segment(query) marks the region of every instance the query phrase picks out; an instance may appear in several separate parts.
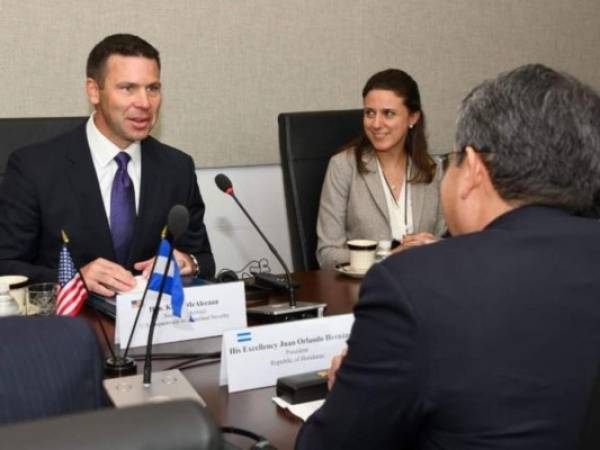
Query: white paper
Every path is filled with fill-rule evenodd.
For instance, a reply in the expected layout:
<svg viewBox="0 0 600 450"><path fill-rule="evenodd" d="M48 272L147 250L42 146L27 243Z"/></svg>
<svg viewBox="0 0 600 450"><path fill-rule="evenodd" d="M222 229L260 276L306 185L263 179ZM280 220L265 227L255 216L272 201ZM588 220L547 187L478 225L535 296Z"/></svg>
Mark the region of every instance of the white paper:
<svg viewBox="0 0 600 450"><path fill-rule="evenodd" d="M346 345L354 319L353 314L346 314L313 319L308 319L236 330L228 331L223 334L221 360L220 385L228 385L229 392L233 392L275 385L278 378L285 376L329 368L332 357L338 354Z"/></svg>
<svg viewBox="0 0 600 450"><path fill-rule="evenodd" d="M135 279L136 285L130 290L126 292L122 292L118 291L116 295L131 294L139 294L140 299L141 298L145 289L146 285L148 281L143 275L138 275L134 277ZM120 344L119 328L118 324L115 328L114 344ZM116 319L116 298L106 298L105 296L104 301L111 303L115 306L115 321ZM124 348L127 344L127 342L124 342L122 348Z"/></svg>
<svg viewBox="0 0 600 450"><path fill-rule="evenodd" d="M142 295L144 291L148 281L145 277L141 275L138 275L134 277L135 282L136 282L135 286L131 289L127 291L123 292L119 291L117 293L118 295L127 294L137 294L142 293Z"/></svg>
<svg viewBox="0 0 600 450"><path fill-rule="evenodd" d="M325 399L321 399L308 402L295 404L291 404L287 402L279 397L273 397L272 400L278 406L289 411L294 415L305 421L325 403Z"/></svg>
<svg viewBox="0 0 600 450"><path fill-rule="evenodd" d="M174 316L171 311L171 305L162 300L153 339L154 344L188 340L220 335L225 331L247 326L244 288L243 281L236 282L184 287L184 296L188 315L181 318ZM141 292L123 294L117 296L116 322L115 333L120 339L121 349L126 346L139 306L143 293L143 288ZM132 341L131 348L146 345L152 311L155 304L147 299L135 329Z"/></svg>

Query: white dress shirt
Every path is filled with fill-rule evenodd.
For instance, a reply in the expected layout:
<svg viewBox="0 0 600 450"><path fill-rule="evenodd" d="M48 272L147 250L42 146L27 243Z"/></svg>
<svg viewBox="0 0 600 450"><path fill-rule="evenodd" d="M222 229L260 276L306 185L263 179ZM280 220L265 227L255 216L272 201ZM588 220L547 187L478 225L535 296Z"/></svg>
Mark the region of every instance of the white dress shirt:
<svg viewBox="0 0 600 450"><path fill-rule="evenodd" d="M413 232L413 227L412 204L410 192L410 183L407 183L408 174L410 174L411 164L409 159L407 174L404 178L401 190L399 195L398 200L395 199L384 175L378 160L377 163L377 170L381 181L385 196L390 223L391 234L394 239L401 241L404 236Z"/></svg>
<svg viewBox="0 0 600 450"><path fill-rule="evenodd" d="M110 218L111 192L114 177L118 168L118 164L114 159L117 154L121 151L127 152L131 157L127 167L128 173L133 183L134 187L136 214L139 208L141 170L141 146L139 140L133 143L125 149L122 150L112 142L98 130L94 122L94 114L87 120L86 131L88 142L91 152L92 159L98 180L105 210L110 225Z"/></svg>

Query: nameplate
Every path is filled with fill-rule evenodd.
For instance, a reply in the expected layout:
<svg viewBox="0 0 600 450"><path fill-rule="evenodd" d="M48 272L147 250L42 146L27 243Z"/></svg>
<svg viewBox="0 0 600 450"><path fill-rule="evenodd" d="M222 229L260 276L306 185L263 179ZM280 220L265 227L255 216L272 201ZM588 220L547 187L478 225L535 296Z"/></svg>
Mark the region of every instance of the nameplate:
<svg viewBox="0 0 600 450"><path fill-rule="evenodd" d="M329 368L332 357L338 354L346 344L354 319L353 314L347 314L321 318L300 320L278 324L266 325L224 332L222 341L221 364L219 380L221 386L228 385L228 392L233 392L275 385L279 377Z"/></svg>
<svg viewBox="0 0 600 450"><path fill-rule="evenodd" d="M170 302L164 298L162 299L152 342L156 344L182 341L220 335L225 331L247 326L244 289L243 281L188 287L184 287L184 296L185 308L181 318L172 314ZM141 300L143 292L138 292L118 295L116 301L116 315L115 342L119 342L122 349L126 347ZM155 301L151 301L147 298L134 332L131 347L137 347L146 345L152 312L155 306Z"/></svg>

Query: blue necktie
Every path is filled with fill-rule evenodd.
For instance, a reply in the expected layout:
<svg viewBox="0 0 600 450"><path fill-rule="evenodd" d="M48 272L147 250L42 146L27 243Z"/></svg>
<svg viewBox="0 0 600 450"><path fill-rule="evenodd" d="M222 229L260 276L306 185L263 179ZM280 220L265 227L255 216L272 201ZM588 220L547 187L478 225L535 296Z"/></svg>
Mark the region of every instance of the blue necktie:
<svg viewBox="0 0 600 450"><path fill-rule="evenodd" d="M118 155L114 158L118 166L112 185L111 198L110 225L114 248L118 263L124 266L127 262L136 217L134 188L133 183L127 172L127 166L130 160L130 155L121 150Z"/></svg>

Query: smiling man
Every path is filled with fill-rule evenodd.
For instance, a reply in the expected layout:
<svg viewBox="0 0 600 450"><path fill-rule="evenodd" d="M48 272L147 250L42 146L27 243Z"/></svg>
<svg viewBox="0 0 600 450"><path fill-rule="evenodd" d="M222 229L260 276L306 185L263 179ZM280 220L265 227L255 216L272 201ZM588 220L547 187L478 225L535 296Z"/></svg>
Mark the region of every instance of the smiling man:
<svg viewBox="0 0 600 450"><path fill-rule="evenodd" d="M310 417L298 435L297 450L352 449L473 450L477 449L552 450L575 449L600 356L600 223L580 216L592 209L600 191L600 98L595 92L571 77L540 65L527 65L478 85L463 101L458 120L454 152L446 156L448 165L441 187L443 211L453 237L392 256L372 268L363 281L346 354L335 359L329 378L333 386L323 407Z"/></svg>
<svg viewBox="0 0 600 450"><path fill-rule="evenodd" d="M187 232L178 240L175 254L183 274L197 274L210 278L214 273L214 261L203 220L205 207L198 188L193 161L189 156L152 138L150 133L157 121L161 104L160 58L157 50L141 38L127 34L116 34L107 37L95 46L88 57L87 66L86 93L95 110L86 124L48 142L21 149L11 154L0 196L0 273L16 273L26 275L33 281L55 281L59 249L61 244L60 231L64 228L71 240L71 251L89 289L101 295L111 296L117 291L127 291L135 285L133 271L148 273L169 209L176 204L186 205L190 212L190 225Z"/></svg>

